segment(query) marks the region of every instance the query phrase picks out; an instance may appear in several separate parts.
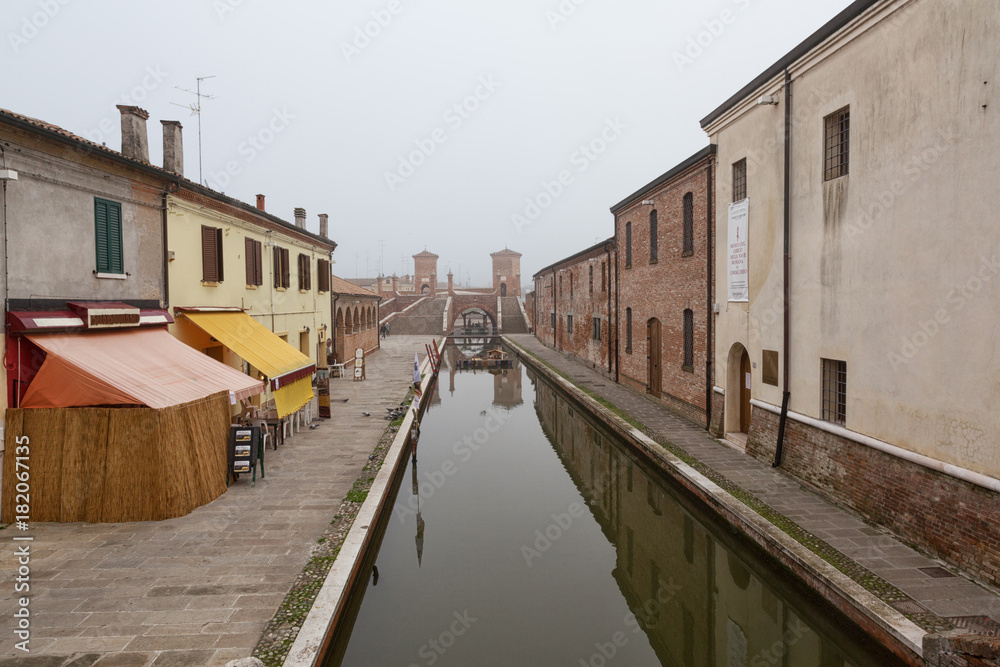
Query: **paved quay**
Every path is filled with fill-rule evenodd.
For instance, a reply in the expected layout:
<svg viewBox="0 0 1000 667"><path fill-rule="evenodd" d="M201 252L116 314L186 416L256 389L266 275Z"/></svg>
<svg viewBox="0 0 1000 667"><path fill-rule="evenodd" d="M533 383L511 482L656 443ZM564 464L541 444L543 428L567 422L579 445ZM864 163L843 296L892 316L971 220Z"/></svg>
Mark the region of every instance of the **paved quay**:
<svg viewBox="0 0 1000 667"><path fill-rule="evenodd" d="M948 625L967 627L965 617L985 616L1000 622L1000 591L977 583L939 561L923 555L888 533L865 522L859 515L832 502L786 474L715 439L708 432L648 398L614 383L576 360L545 346L532 335L506 335L508 340L557 369L579 387L600 396L641 422L662 438L684 450L716 474L714 481L739 487L833 548L846 560L848 569L861 572L857 565L876 575L898 590L879 597L926 629L945 630Z"/></svg>
<svg viewBox="0 0 1000 667"><path fill-rule="evenodd" d="M380 417L403 398L411 383L414 352L422 354L430 338L394 336L383 341L382 349L369 359L364 383L347 378L331 378L332 418L296 434L276 451L268 448L264 458L266 475L252 489L247 475L216 500L183 517L159 522L112 524L33 524L27 535L32 536L30 654L14 649L15 594L12 582L17 568L11 528L0 531L0 580L7 582L0 590L0 667L13 666L186 666L211 667L250 655L268 622L276 612L389 423Z"/></svg>

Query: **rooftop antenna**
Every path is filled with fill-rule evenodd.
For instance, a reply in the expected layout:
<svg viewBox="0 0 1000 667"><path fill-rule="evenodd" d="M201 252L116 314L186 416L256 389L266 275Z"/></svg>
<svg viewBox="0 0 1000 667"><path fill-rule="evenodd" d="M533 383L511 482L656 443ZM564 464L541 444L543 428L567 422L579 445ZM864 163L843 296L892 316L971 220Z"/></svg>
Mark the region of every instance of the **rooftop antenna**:
<svg viewBox="0 0 1000 667"><path fill-rule="evenodd" d="M186 105L172 103L173 105L191 109L191 115L198 115L198 126L199 168L199 183L203 185L207 185L202 178L202 149L201 104L202 98L210 100L217 99L216 96L201 93L201 82L208 79L215 78L215 75L210 76L196 78L197 85L195 92L175 85L176 89L195 95L197 99L196 104Z"/></svg>

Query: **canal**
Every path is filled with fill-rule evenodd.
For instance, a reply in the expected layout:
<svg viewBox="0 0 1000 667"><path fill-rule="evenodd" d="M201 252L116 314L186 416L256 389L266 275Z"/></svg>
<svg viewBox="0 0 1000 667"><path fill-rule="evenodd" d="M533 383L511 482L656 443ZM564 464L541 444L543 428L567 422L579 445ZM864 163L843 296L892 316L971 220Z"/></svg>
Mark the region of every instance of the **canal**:
<svg viewBox="0 0 1000 667"><path fill-rule="evenodd" d="M397 480L392 510L365 568L372 575L356 587L325 664L354 667L527 665L576 667L622 665L855 667L897 664L884 650L868 641L827 604L799 588L719 521L701 510L654 467L579 410L574 400L517 362L507 370L452 370L483 346L448 346L435 394L423 419L416 459Z"/></svg>

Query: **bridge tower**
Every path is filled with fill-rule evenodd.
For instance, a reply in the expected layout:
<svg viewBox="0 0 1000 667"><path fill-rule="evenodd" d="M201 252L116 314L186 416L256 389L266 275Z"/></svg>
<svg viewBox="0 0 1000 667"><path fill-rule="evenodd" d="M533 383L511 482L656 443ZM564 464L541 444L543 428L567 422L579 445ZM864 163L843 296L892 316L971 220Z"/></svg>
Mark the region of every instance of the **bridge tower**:
<svg viewBox="0 0 1000 667"><path fill-rule="evenodd" d="M492 270L494 291L501 296L521 297L520 272L520 263L521 253L506 248L500 252L491 253L493 272Z"/></svg>
<svg viewBox="0 0 1000 667"><path fill-rule="evenodd" d="M433 297L436 296L437 286L437 261L439 256L426 250L413 256L414 262L414 290L416 294L422 294Z"/></svg>

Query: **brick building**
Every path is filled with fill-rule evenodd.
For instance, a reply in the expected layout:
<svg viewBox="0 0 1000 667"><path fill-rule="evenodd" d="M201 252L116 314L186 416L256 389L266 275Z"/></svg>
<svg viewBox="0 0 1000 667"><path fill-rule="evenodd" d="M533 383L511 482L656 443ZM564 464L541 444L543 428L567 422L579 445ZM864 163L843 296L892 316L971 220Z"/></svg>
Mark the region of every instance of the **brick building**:
<svg viewBox="0 0 1000 667"><path fill-rule="evenodd" d="M334 323L332 341L328 354L338 362L343 362L354 358L355 351L360 348L368 354L380 349L379 328L380 314L379 310L380 296L369 290L336 276L331 276L331 304Z"/></svg>
<svg viewBox="0 0 1000 667"><path fill-rule="evenodd" d="M436 295L438 286L437 279L437 261L439 256L426 250L413 256L414 262L414 291L419 294L427 295L432 297ZM397 287L393 286L393 291L396 291Z"/></svg>
<svg viewBox="0 0 1000 667"><path fill-rule="evenodd" d="M648 394L694 420L705 423L713 384L711 358L713 285L711 266L713 193L712 184L715 146L709 145L611 208L619 251L617 308L619 315L618 382Z"/></svg>
<svg viewBox="0 0 1000 667"><path fill-rule="evenodd" d="M520 283L521 274L520 269L520 263L521 253L506 248L500 252L491 253L492 261L492 273L494 292L503 297L509 296L520 297L522 293Z"/></svg>
<svg viewBox="0 0 1000 667"><path fill-rule="evenodd" d="M614 278L615 240L611 238L542 269L534 275L534 302L529 304L536 337L545 344L577 357L613 377L615 370Z"/></svg>

